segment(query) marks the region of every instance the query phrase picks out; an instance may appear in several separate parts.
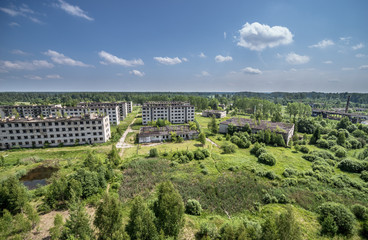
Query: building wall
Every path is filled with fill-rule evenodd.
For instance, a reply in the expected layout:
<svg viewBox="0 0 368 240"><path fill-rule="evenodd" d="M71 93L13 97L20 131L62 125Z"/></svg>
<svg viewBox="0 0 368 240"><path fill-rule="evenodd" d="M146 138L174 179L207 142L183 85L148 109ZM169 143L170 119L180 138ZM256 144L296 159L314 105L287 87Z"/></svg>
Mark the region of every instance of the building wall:
<svg viewBox="0 0 368 240"><path fill-rule="evenodd" d="M59 144L68 145L82 144L89 143L89 144L106 142L111 136L109 118L108 116L95 118L85 117L70 118L36 119L29 120L25 119L13 120L7 120L0 121L0 149L5 149L17 147L41 147L45 146L45 143L49 143L49 146L58 146Z"/></svg>
<svg viewBox="0 0 368 240"><path fill-rule="evenodd" d="M159 105L152 105L154 106L144 104L142 107L142 123L143 125L147 125L149 121L156 121L159 119L166 119L172 123L176 124L179 123L186 123L190 121L194 121L194 118L195 110L194 106L188 105L169 105L171 104L163 105L165 104Z"/></svg>
<svg viewBox="0 0 368 240"><path fill-rule="evenodd" d="M171 141L171 134L166 134L168 135L158 135L144 136L140 136L138 137L139 143L145 143L158 142L167 141ZM179 136L183 137L184 140L189 140L194 139L198 137L198 133L194 134L177 134L177 136Z"/></svg>

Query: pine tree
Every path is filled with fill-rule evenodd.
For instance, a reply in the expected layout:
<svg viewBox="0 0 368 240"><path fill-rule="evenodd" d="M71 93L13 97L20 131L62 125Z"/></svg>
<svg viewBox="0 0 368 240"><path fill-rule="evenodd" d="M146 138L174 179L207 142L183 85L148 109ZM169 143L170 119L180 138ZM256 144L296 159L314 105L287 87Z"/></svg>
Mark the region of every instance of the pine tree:
<svg viewBox="0 0 368 240"><path fill-rule="evenodd" d="M131 209L129 222L126 227L126 231L129 235L132 240L147 240L156 239L158 235L155 224L155 218L152 212L147 207L143 202L143 199L139 196L133 200L133 205Z"/></svg>
<svg viewBox="0 0 368 240"><path fill-rule="evenodd" d="M109 162L112 166L116 166L115 167L119 165L121 161L121 159L119 155L119 153L115 145L113 145L112 148L111 152L108 154L108 158Z"/></svg>
<svg viewBox="0 0 368 240"><path fill-rule="evenodd" d="M157 228L160 232L162 230L166 236L170 236L175 238L178 236L179 232L182 227L184 223L184 204L181 196L177 190L176 190L171 182L167 181L159 185L157 190L158 194L158 198L154 205L154 210L157 220Z"/></svg>
<svg viewBox="0 0 368 240"><path fill-rule="evenodd" d="M208 127L211 132L211 133L216 134L218 133L218 128L219 128L216 122L216 119L214 115L213 115L211 119L210 123L208 123Z"/></svg>
<svg viewBox="0 0 368 240"><path fill-rule="evenodd" d="M321 137L320 130L318 126L314 131L309 143L312 144L316 144L316 143Z"/></svg>
<svg viewBox="0 0 368 240"><path fill-rule="evenodd" d="M93 230L91 229L90 222L90 218L88 214L87 214L83 205L79 203L74 206L71 207L71 209L70 218L66 221L64 230L62 235L64 239L72 238L84 240L88 240L93 238L94 236Z"/></svg>
<svg viewBox="0 0 368 240"><path fill-rule="evenodd" d="M280 240L297 240L301 239L301 233L300 228L295 218L295 215L291 207L288 207L286 213L282 213L279 217L277 222L279 237Z"/></svg>
<svg viewBox="0 0 368 240"><path fill-rule="evenodd" d="M61 238L63 229L63 219L61 215L57 213L54 219L54 226L49 230L51 239L53 240L57 240Z"/></svg>
<svg viewBox="0 0 368 240"><path fill-rule="evenodd" d="M206 137L204 133L202 132L201 132L198 137L198 141L201 142L202 145L204 146L206 143Z"/></svg>
<svg viewBox="0 0 368 240"><path fill-rule="evenodd" d="M110 240L114 239L113 236L119 235L124 231L123 227L122 222L123 217L121 209L121 204L120 200L116 197L106 194L103 199L98 205L96 212L94 221L94 225L99 229L99 239L102 240L108 239Z"/></svg>

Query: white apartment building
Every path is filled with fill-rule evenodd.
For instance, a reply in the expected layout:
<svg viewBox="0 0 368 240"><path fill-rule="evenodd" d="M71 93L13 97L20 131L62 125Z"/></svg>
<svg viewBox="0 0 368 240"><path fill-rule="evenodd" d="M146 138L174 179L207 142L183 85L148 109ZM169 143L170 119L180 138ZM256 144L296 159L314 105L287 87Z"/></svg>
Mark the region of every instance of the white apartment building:
<svg viewBox="0 0 368 240"><path fill-rule="evenodd" d="M85 115L85 116L61 118L22 118L18 119L12 118L0 119L0 149L9 149L19 147L24 148L31 147L35 147L67 145L85 144L102 143L108 141L111 136L109 118L108 116L99 116L95 114Z"/></svg>
<svg viewBox="0 0 368 240"><path fill-rule="evenodd" d="M0 106L0 112L1 118L3 118L10 117L14 115L13 113L14 109L19 115L19 117L23 118L28 117L32 117L34 118L42 115L45 116L49 116L50 114L50 109L54 107L61 107L61 105L16 105L14 106Z"/></svg>
<svg viewBox="0 0 368 240"><path fill-rule="evenodd" d="M185 123L190 121L194 121L195 107L188 102L148 102L143 104L142 109L142 124L147 125L151 121L156 121L159 119L165 119L169 121L174 124Z"/></svg>
<svg viewBox="0 0 368 240"><path fill-rule="evenodd" d="M82 102L76 105L78 106L95 107L110 107L119 106L120 116L121 120L125 119L128 113L131 113L132 111L133 104L131 100L130 102L88 102L90 103Z"/></svg>
<svg viewBox="0 0 368 240"><path fill-rule="evenodd" d="M65 116L82 116L82 115L94 113L95 114L102 114L106 116L109 116L110 124L118 125L120 122L120 111L119 106L115 105L116 106L97 106L91 105L93 106L67 107L54 107L50 109L50 114L48 114L52 117Z"/></svg>

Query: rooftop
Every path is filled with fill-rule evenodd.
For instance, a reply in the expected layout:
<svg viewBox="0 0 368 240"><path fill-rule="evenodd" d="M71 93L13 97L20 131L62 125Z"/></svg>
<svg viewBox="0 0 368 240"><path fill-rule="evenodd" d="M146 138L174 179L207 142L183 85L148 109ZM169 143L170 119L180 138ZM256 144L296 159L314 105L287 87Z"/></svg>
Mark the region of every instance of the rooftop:
<svg viewBox="0 0 368 240"><path fill-rule="evenodd" d="M139 134L139 136L143 136L160 135L168 135L172 132L174 132L177 134L186 134L197 133L197 131L195 130L191 130L189 127L189 125L169 125L171 126L157 127L141 127Z"/></svg>
<svg viewBox="0 0 368 240"><path fill-rule="evenodd" d="M99 116L96 114L87 114L83 116L63 117L58 117L30 118L32 117L24 118L17 118L19 119L14 118L10 118L0 119L0 122L5 123L23 123L28 122L26 123L39 122L47 122L66 121L71 121L90 120L101 120L105 117L103 116Z"/></svg>
<svg viewBox="0 0 368 240"><path fill-rule="evenodd" d="M278 122L273 122L262 120L258 121L253 119L237 118L231 118L224 121L219 124L227 125L231 124L238 127L242 127L246 125L248 123L251 129L262 130L270 129L271 131L278 132L288 132L293 128L294 124L290 123Z"/></svg>
<svg viewBox="0 0 368 240"><path fill-rule="evenodd" d="M189 102L177 101L151 101L143 104L143 107L152 106L183 106L187 106L194 107Z"/></svg>

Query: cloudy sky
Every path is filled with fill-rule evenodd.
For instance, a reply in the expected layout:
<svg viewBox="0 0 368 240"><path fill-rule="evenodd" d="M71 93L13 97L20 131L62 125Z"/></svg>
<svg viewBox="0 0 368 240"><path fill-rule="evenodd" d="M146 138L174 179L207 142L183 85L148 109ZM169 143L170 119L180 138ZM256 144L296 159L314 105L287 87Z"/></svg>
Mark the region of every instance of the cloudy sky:
<svg viewBox="0 0 368 240"><path fill-rule="evenodd" d="M264 91L287 91L368 92L368 1L364 0L256 1L234 0L111 0L107 1L93 0L55 0L35 1L1 0L0 5L0 91Z"/></svg>

